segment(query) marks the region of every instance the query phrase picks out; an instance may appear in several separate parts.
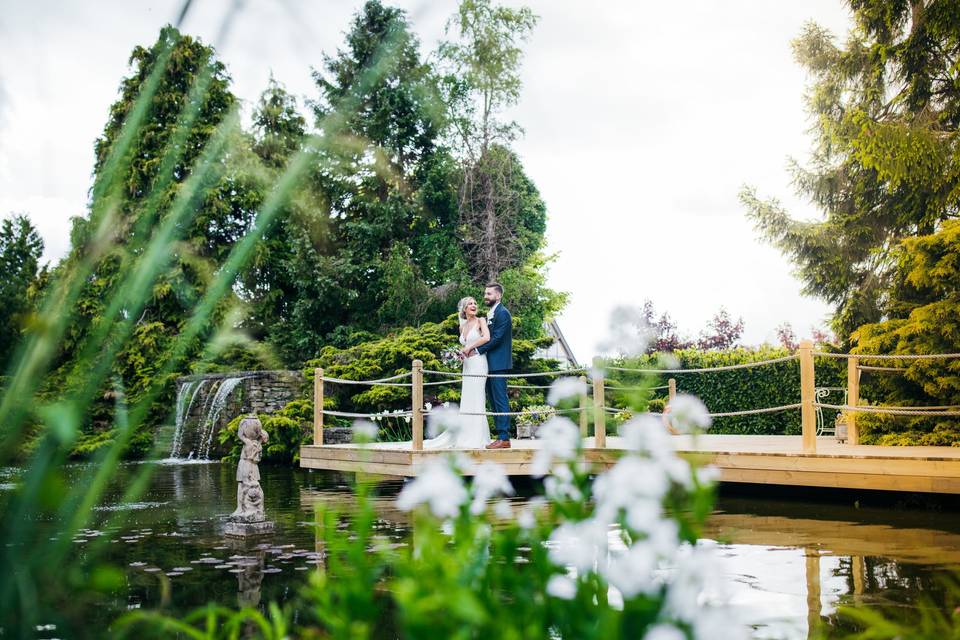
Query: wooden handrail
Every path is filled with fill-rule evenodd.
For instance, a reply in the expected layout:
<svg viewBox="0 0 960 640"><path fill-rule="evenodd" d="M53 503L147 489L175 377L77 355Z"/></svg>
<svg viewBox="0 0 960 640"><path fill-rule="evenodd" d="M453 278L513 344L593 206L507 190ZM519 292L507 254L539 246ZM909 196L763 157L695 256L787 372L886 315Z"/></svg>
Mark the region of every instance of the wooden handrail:
<svg viewBox="0 0 960 640"><path fill-rule="evenodd" d="M314 416L313 445L318 446L323 444L323 420L324 386L324 370L321 368L315 368L314 373Z"/></svg>
<svg viewBox="0 0 960 640"><path fill-rule="evenodd" d="M423 419L424 399L423 392L423 362L418 359L412 361L412 449L415 451L421 451L423 447L424 424Z"/></svg>
<svg viewBox="0 0 960 640"><path fill-rule="evenodd" d="M805 340L800 343L798 351L800 366L801 390L800 388L801 404L802 449L806 453L816 453L815 371L812 340Z"/></svg>

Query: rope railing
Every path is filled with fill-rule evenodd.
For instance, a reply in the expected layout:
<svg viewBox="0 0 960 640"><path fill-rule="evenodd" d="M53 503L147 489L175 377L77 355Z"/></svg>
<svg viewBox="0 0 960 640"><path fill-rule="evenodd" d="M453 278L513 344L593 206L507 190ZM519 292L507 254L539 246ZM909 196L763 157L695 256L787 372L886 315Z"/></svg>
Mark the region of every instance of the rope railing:
<svg viewBox="0 0 960 640"><path fill-rule="evenodd" d="M371 380L353 380L329 377L324 376L322 381L340 384L353 385L382 386L411 386L411 383L393 383L392 381L408 378L412 376L412 372L407 372L384 378Z"/></svg>
<svg viewBox="0 0 960 640"><path fill-rule="evenodd" d="M747 369L799 360L800 378L800 402L778 406L709 413L715 418L768 414L801 409L802 452L816 453L817 416L822 408L845 412L849 443L858 444L856 415L860 413L874 413L913 416L960 416L960 406L912 407L884 407L861 405L859 396L860 374L864 371L880 371L903 372L906 366L861 365L862 361L904 361L960 358L960 354L849 354L815 351L811 341L802 341L796 353L784 357L715 367L651 369L607 366L598 358L591 369L582 368L524 373L496 373L478 374L424 369L422 361L414 359L410 372L372 380L348 380L340 378L324 378L322 369L315 369L314 400L314 444L323 444L323 415L350 418L401 418L410 420L413 436L412 449L417 452L423 448L423 418L432 412L424 409L423 391L425 387L453 386L466 378L511 378L510 389L546 390L552 386L546 381L541 385L526 379L589 375L589 386L580 393L580 407L556 411L558 415L580 415L580 433L587 436L591 414L595 437L593 446L603 449L606 445L606 421L609 414L625 411L605 403L605 391L668 390L668 404L676 397L676 380L670 377L669 384L650 387L626 384L619 380L606 381L606 372L615 372L662 375L667 374L702 374ZM412 409L399 412L349 412L323 409L324 381L336 384L399 387L411 389ZM815 357L847 359L847 383L844 404L819 403L815 383ZM466 412L462 415L499 416L519 417L544 413L540 411L525 410L498 412ZM442 378L425 381L426 375Z"/></svg>
<svg viewBox="0 0 960 640"><path fill-rule="evenodd" d="M602 368L608 370L632 373L655 374L661 374L670 373L674 374L693 373L710 373L742 369L770 365L799 359L799 355L794 354L788 356L760 361L715 367L680 369L645 369L624 367L606 366Z"/></svg>
<svg viewBox="0 0 960 640"><path fill-rule="evenodd" d="M950 416L960 416L960 406L951 410L943 410L914 407L915 408L878 406L866 405L837 405L822 403L814 403L817 407L837 410L852 413L868 413L894 415L929 417Z"/></svg>
<svg viewBox="0 0 960 640"><path fill-rule="evenodd" d="M822 352L819 351L812 354L816 356L843 359L876 360L911 360L934 359L949 359L960 358L960 353L932 354L854 354L844 353Z"/></svg>
<svg viewBox="0 0 960 640"><path fill-rule="evenodd" d="M727 412L709 412L710 417L729 417L772 413L797 409L802 407L801 403L764 408ZM605 405L604 410L611 413L628 412L633 414L635 413L625 408L607 407ZM663 415L662 413L650 412L640 412L640 414L648 413L654 415Z"/></svg>
<svg viewBox="0 0 960 640"><path fill-rule="evenodd" d="M470 374L459 372L452 372L424 369L422 373L432 375L455 378L470 377L516 378L518 379L522 378L551 377L583 373L588 371L585 369L574 369L554 371L523 373L504 373Z"/></svg>
<svg viewBox="0 0 960 640"><path fill-rule="evenodd" d="M397 412L393 411L386 411L365 413L359 412L346 412L326 409L322 409L324 414L336 417L355 418L367 418L372 419L388 417L394 417L403 418L412 416L413 412L409 410Z"/></svg>
<svg viewBox="0 0 960 640"><path fill-rule="evenodd" d="M605 383L604 385L605 389L614 390L636 391L643 390L651 391L668 389L670 385L663 385L647 387L643 386L631 386L611 385Z"/></svg>

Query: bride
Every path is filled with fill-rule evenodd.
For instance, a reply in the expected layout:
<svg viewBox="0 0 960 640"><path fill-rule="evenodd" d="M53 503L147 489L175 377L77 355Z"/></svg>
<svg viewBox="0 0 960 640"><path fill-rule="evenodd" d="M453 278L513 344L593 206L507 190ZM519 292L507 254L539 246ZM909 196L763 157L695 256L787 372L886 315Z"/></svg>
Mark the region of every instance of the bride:
<svg viewBox="0 0 960 640"><path fill-rule="evenodd" d="M447 448L465 449L484 448L491 439L486 415L478 415L484 413L486 408L486 397L485 390L488 367L486 355L476 354L476 348L489 341L490 337L486 319L477 317L478 306L474 297L465 297L458 302L458 313L460 320L460 342L464 356L460 408L461 414L455 429L448 427L446 431L434 438L423 441L424 448L438 449Z"/></svg>

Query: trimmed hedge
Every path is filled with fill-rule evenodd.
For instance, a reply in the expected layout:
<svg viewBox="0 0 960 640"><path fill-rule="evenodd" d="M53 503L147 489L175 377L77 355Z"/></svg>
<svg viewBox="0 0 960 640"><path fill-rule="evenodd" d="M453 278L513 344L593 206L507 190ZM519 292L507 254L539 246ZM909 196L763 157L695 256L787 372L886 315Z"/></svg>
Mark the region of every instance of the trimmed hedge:
<svg viewBox="0 0 960 640"><path fill-rule="evenodd" d="M712 412L727 412L794 404L800 402L800 377L798 361L789 361L735 370L700 373L661 374L645 377L640 375L614 371L607 373L611 383L621 385L648 384L654 386L666 385L669 377L676 378L678 392L698 396ZM780 347L762 346L757 348L737 348L719 351L704 351L696 349L679 350L672 353L673 362L665 362L664 357L655 355L607 361L610 366L634 368L710 368L775 359L791 355L790 351ZM798 409L761 415L715 418L711 433L765 435L795 435L801 433L800 413ZM815 364L816 386L821 387L846 387L846 366L843 360L817 357ZM652 411L668 396L664 389L655 391L650 401ZM608 397L618 406L624 398L623 392L607 391ZM825 412L824 420L833 421L836 412Z"/></svg>

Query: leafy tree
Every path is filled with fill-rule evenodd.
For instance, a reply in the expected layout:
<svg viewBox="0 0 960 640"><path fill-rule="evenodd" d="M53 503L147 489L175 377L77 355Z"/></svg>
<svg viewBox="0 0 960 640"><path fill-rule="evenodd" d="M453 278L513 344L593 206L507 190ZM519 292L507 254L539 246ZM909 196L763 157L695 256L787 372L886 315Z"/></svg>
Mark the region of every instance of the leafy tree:
<svg viewBox="0 0 960 640"><path fill-rule="evenodd" d="M795 352L799 346L799 342L797 338L796 333L792 326L789 322L784 322L776 328L776 332L778 341L783 348L791 352Z"/></svg>
<svg viewBox="0 0 960 640"><path fill-rule="evenodd" d="M4 220L0 224L0 272L4 273L0 285L0 371L6 370L24 328L26 316L30 311L31 288L43 277L46 266L41 269L39 262L44 246L43 240L26 215L18 215Z"/></svg>
<svg viewBox="0 0 960 640"><path fill-rule="evenodd" d="M688 340L681 338L678 333L678 327L666 311L658 318L652 301L648 299L644 301L641 313L642 323L648 330L648 334L650 338L646 353L650 354L657 353L668 353L691 347L692 343Z"/></svg>
<svg viewBox="0 0 960 640"><path fill-rule="evenodd" d="M459 149L463 168L459 186L459 212L473 277L478 280L495 281L501 272L522 263L531 252L525 231L532 223L534 235L538 224L537 203L530 198L539 199L524 182L517 158L507 147L520 130L516 122L503 120L505 111L518 102L522 85L519 74L522 57L521 43L529 36L538 19L529 8L515 9L493 5L490 0L462 0L456 13L447 24L447 35L452 37L439 45L438 56L445 70L438 84L448 106L455 147Z"/></svg>
<svg viewBox="0 0 960 640"><path fill-rule="evenodd" d="M795 57L814 79L806 97L815 140L810 166L790 165L799 193L813 201L824 213L823 221L801 221L791 218L777 200L760 201L753 188L745 188L740 196L762 235L786 254L796 265L806 293L821 297L836 306L832 326L844 343L859 325L878 322L892 311L887 302L897 267L896 253L902 240L934 233L944 222L957 217L960 204L960 156L957 129L960 118L960 85L957 74L960 55L960 5L956 0L889 2L882 0L850 0L854 27L842 48L820 25L809 24L794 44Z"/></svg>
<svg viewBox="0 0 960 640"><path fill-rule="evenodd" d="M738 318L735 322L727 311L721 308L708 323L707 328L701 333L696 345L703 350L725 350L734 347L742 336L744 328L743 318Z"/></svg>

